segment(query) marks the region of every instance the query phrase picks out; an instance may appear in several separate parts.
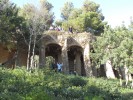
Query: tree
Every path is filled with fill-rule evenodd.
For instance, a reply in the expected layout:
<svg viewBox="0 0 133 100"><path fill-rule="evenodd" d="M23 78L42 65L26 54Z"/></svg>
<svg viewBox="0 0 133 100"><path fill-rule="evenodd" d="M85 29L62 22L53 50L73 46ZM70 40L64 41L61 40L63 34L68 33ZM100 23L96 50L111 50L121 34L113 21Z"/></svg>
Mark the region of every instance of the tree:
<svg viewBox="0 0 133 100"><path fill-rule="evenodd" d="M73 19L77 18L81 13L82 15L82 10L77 8L74 8L71 12L69 16L69 19Z"/></svg>
<svg viewBox="0 0 133 100"><path fill-rule="evenodd" d="M70 25L74 27L72 28L76 29L74 30L80 32L84 32L84 31L96 34L101 34L99 33L103 32L104 26L105 22L104 24L99 18L98 20L98 14L94 12L87 12L89 13L81 14L77 17L78 18L72 19L64 23L65 24L69 25L70 27Z"/></svg>
<svg viewBox="0 0 133 100"><path fill-rule="evenodd" d="M65 6L61 9L61 16L63 20L68 20L69 17L71 12L73 11L74 7L73 3L71 2L67 2L63 5Z"/></svg>
<svg viewBox="0 0 133 100"><path fill-rule="evenodd" d="M40 3L40 8L39 8L34 5L28 4L23 7L20 12L20 15L24 17L25 17L26 21L27 19L27 23L28 27L27 25L29 31L29 35L28 40L25 40L25 41L28 45L28 51L27 66L27 70L35 68L34 67L34 63L33 65L34 61L35 51L36 45L41 38L41 37L39 39L37 38L39 34L41 36L44 31L48 29L50 25L50 23L51 25L54 19L54 16L52 12L51 11L52 7L53 7L50 3L45 0L41 0ZM24 37L24 38L26 37L22 34Z"/></svg>
<svg viewBox="0 0 133 100"><path fill-rule="evenodd" d="M61 20L56 20L55 22L55 26L62 26L63 21Z"/></svg>
<svg viewBox="0 0 133 100"><path fill-rule="evenodd" d="M63 28L66 30L70 27L68 26L73 26L74 31L82 32L87 31L85 32L95 33L93 34L98 35L103 32L104 28L104 24L105 26L106 24L104 21L103 23L104 17L99 9L99 5L91 1L87 0L85 0L85 1L82 8L80 9L73 8L69 13L69 17L68 15L67 21L66 19L63 24Z"/></svg>
<svg viewBox="0 0 133 100"><path fill-rule="evenodd" d="M9 0L0 0L0 42L6 45L8 48L12 48L13 47L14 49L14 46L17 42L19 38L19 36L18 31L23 23L24 19L22 17L18 16L18 9L14 3L9 2Z"/></svg>
<svg viewBox="0 0 133 100"><path fill-rule="evenodd" d="M91 54L92 58L94 63L99 64L105 64L107 60L110 60L111 62L112 67L118 71L119 73L119 69L124 68L125 71L127 67L130 71L130 67L131 69L133 65L132 61L133 63L133 40L132 42L133 37L133 33L128 29L124 26L120 26L122 27L118 27L114 29L109 28L111 27L106 27L103 34L101 36L97 37L97 40L93 43L94 49L94 53ZM125 75L128 75L127 72L126 72L123 77L124 78L126 79L127 76Z"/></svg>
<svg viewBox="0 0 133 100"><path fill-rule="evenodd" d="M100 6L94 2L93 2L89 0L85 0L83 4L82 10L85 12L100 12L99 9Z"/></svg>

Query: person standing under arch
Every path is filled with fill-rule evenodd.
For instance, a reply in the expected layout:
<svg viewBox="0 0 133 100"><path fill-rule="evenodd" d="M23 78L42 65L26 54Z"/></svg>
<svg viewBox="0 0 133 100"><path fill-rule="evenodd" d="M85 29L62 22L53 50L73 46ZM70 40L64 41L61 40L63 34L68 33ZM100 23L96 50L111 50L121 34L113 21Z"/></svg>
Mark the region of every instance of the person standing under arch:
<svg viewBox="0 0 133 100"><path fill-rule="evenodd" d="M58 72L62 72L62 68L63 64L61 63L57 63L57 68Z"/></svg>

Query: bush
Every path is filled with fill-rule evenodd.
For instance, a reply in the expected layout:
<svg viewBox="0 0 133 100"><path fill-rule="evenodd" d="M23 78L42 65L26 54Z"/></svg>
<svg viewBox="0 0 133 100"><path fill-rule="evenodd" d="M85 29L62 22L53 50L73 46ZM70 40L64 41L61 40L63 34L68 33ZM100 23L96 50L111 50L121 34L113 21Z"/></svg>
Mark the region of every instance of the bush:
<svg viewBox="0 0 133 100"><path fill-rule="evenodd" d="M50 70L51 69L46 69L36 70L31 73L27 71L24 69L19 68L14 70L4 69L5 68L0 68L0 100L37 100L35 99L42 100L104 100L126 100L128 97L128 100L133 100L133 91L132 89L119 87L118 83L117 85L118 80L110 80L102 78L90 78L77 76L67 75L60 73L55 72Z"/></svg>
<svg viewBox="0 0 133 100"><path fill-rule="evenodd" d="M70 78L69 83L73 85L74 86L85 86L87 83L87 81L82 78L78 76L77 76Z"/></svg>
<svg viewBox="0 0 133 100"><path fill-rule="evenodd" d="M86 100L104 100L102 97L98 96L93 96L95 97L91 96L87 96L83 99Z"/></svg>

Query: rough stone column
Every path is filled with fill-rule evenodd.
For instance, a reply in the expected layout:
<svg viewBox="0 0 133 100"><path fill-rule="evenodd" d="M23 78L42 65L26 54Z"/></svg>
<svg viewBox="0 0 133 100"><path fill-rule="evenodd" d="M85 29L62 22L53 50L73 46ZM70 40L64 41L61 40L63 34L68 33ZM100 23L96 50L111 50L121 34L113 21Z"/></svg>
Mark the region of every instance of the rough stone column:
<svg viewBox="0 0 133 100"><path fill-rule="evenodd" d="M108 78L115 78L114 71L113 73L112 65L110 60L107 60L107 61L104 67L107 79Z"/></svg>
<svg viewBox="0 0 133 100"><path fill-rule="evenodd" d="M79 74L77 75L81 75L81 58L80 60L81 54L77 52L75 57L76 61L76 67L75 65L76 72Z"/></svg>
<svg viewBox="0 0 133 100"><path fill-rule="evenodd" d="M45 66L45 46L43 42L44 41L40 41L42 42L40 46L39 57L39 67L42 68Z"/></svg>
<svg viewBox="0 0 133 100"><path fill-rule="evenodd" d="M26 66L27 62L27 55L29 54L25 53L29 50L25 49L26 50L19 48L18 47L18 51L16 61L16 66Z"/></svg>
<svg viewBox="0 0 133 100"><path fill-rule="evenodd" d="M92 69L93 76L97 77L98 75L97 69L95 65L94 66L93 64Z"/></svg>
<svg viewBox="0 0 133 100"><path fill-rule="evenodd" d="M67 73L68 75L69 71L69 67L68 64L69 66L68 61L67 47L67 40L66 38L63 46L62 51L61 57L62 55L63 68L63 72Z"/></svg>
<svg viewBox="0 0 133 100"><path fill-rule="evenodd" d="M75 70L74 59L69 59L69 66L68 64L69 68L69 72L74 72Z"/></svg>
<svg viewBox="0 0 133 100"><path fill-rule="evenodd" d="M92 72L91 64L90 59L90 54L89 56L90 51L90 47L89 43L86 43L84 50L84 64L86 75L87 76L92 76L93 75Z"/></svg>
<svg viewBox="0 0 133 100"><path fill-rule="evenodd" d="M129 68L128 70L127 66L123 66L125 67L120 67L122 78L125 80L132 80L131 74L129 72Z"/></svg>

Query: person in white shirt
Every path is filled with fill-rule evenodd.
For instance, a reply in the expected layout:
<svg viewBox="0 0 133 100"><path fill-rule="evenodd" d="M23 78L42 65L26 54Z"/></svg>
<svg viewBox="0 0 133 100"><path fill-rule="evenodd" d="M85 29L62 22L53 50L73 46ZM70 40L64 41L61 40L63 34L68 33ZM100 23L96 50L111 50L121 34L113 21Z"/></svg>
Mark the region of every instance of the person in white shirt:
<svg viewBox="0 0 133 100"><path fill-rule="evenodd" d="M57 69L59 73L60 71L61 73L62 69L63 64L61 63L57 63Z"/></svg>

